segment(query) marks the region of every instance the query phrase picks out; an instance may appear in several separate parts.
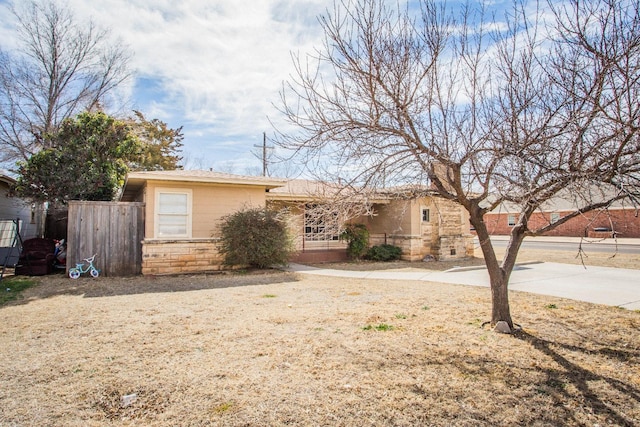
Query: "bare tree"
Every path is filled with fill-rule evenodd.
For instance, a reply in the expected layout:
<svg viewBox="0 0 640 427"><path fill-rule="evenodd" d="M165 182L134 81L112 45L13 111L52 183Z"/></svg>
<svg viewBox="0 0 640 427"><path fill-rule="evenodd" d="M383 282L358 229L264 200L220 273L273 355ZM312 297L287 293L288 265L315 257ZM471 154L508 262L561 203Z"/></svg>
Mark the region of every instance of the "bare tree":
<svg viewBox="0 0 640 427"><path fill-rule="evenodd" d="M1 161L25 159L43 147L42 135L56 129L62 121L83 111L104 108L108 95L129 78L128 64L129 54L121 44L110 39L108 31L99 28L93 22L79 23L69 9L53 0L35 0L21 4L21 9L12 9L17 21L18 49L13 51L0 51L0 125Z"/></svg>
<svg viewBox="0 0 640 427"><path fill-rule="evenodd" d="M325 165L321 175L345 178L353 188L381 188L430 182L440 195L464 206L477 233L490 278L492 298L492 325L502 321L513 327L508 297L508 283L523 239L550 230L576 216L626 198L636 202L640 164L640 79L640 14L638 1L614 0L569 0L560 4L516 0L500 20L483 8L467 5L454 12L441 2L421 0L419 10L388 6L376 0L344 0L320 19L326 40L315 56L295 57L296 75L282 90L282 111L299 131L280 135L279 144L315 166ZM504 203L518 207L520 217L513 228L504 258L497 259L483 215ZM528 220L546 202L568 190L574 196L575 212L535 230Z"/></svg>

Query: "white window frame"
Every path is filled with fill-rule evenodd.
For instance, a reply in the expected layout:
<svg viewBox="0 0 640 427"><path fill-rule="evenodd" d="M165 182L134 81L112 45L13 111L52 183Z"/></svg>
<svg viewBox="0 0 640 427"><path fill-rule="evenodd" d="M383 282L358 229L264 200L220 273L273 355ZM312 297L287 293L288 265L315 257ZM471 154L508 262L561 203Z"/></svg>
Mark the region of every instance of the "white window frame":
<svg viewBox="0 0 640 427"><path fill-rule="evenodd" d="M560 213L554 212L550 214L550 223L552 224L556 223L560 220L561 216Z"/></svg>
<svg viewBox="0 0 640 427"><path fill-rule="evenodd" d="M163 188L156 188L155 193L154 229L154 235L156 239L191 238L192 236L192 199L193 197L191 189ZM164 214L160 213L160 200L162 194L178 194L187 196L186 207L186 213L170 214ZM185 217L186 222L185 226L186 228L185 233L170 234L168 233L161 235L160 225L161 221L161 217L166 215L178 217L181 216Z"/></svg>
<svg viewBox="0 0 640 427"><path fill-rule="evenodd" d="M508 214L507 218L507 222L508 226L512 227L516 225L517 221L517 218L515 214Z"/></svg>
<svg viewBox="0 0 640 427"><path fill-rule="evenodd" d="M421 207L421 221L426 223L430 222L430 209L428 208L423 207L422 209ZM426 214L426 220L425 217L425 212Z"/></svg>

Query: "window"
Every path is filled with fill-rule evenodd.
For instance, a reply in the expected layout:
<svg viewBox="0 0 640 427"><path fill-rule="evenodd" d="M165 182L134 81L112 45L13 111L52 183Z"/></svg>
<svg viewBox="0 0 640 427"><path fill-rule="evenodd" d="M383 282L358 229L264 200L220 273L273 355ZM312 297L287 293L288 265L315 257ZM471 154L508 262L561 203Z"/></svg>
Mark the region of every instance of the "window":
<svg viewBox="0 0 640 427"><path fill-rule="evenodd" d="M307 241L335 241L339 240L339 230L337 217L337 213L333 212L325 207L317 205L307 205L305 209L304 222L304 239Z"/></svg>
<svg viewBox="0 0 640 427"><path fill-rule="evenodd" d="M12 247L16 245L17 241L17 232L22 224L22 220L0 220L0 247Z"/></svg>
<svg viewBox="0 0 640 427"><path fill-rule="evenodd" d="M511 214L509 215L508 216L508 226L515 226L516 224L516 216Z"/></svg>
<svg viewBox="0 0 640 427"><path fill-rule="evenodd" d="M558 213L551 213L550 217L550 221L552 225L553 224L559 221L560 218L560 214Z"/></svg>
<svg viewBox="0 0 640 427"><path fill-rule="evenodd" d="M192 195L190 190L172 190L158 189L156 192L156 204L155 235L156 238L180 237L191 237L191 199Z"/></svg>
<svg viewBox="0 0 640 427"><path fill-rule="evenodd" d="M426 208L423 208L422 211L422 221L425 222L429 222L430 220L430 210Z"/></svg>

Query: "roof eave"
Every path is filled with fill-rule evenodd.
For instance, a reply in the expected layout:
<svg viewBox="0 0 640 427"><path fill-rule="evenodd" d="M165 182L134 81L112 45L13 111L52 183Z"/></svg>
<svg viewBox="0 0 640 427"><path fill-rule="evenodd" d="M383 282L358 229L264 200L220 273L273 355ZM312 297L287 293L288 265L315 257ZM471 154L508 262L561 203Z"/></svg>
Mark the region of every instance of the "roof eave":
<svg viewBox="0 0 640 427"><path fill-rule="evenodd" d="M285 185L287 181L283 179L263 178L250 179L244 178L240 179L227 177L207 177L185 176L159 175L155 175L152 173L139 173L133 172L128 174L127 181L130 182L155 181L166 181L192 183L224 184L237 185L244 185L265 187L267 189L277 188Z"/></svg>
<svg viewBox="0 0 640 427"><path fill-rule="evenodd" d="M306 195L282 193L276 193L268 192L267 195L267 200L272 201L299 202L331 202L332 200L330 196L322 196ZM392 199L386 198L380 198L368 199L356 197L352 200L357 201L361 201L373 204L389 204Z"/></svg>

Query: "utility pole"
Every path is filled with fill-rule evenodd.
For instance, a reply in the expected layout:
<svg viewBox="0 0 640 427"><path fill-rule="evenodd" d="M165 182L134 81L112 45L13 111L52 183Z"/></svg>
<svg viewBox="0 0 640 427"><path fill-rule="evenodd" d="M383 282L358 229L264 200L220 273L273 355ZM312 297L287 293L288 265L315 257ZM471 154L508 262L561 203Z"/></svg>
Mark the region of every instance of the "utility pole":
<svg viewBox="0 0 640 427"><path fill-rule="evenodd" d="M255 145L253 146L257 148L262 148L262 161L263 165L262 176L267 176L267 148L272 149L276 147L272 146L267 146L266 139L266 132L263 132L263 142L262 146L253 144Z"/></svg>

